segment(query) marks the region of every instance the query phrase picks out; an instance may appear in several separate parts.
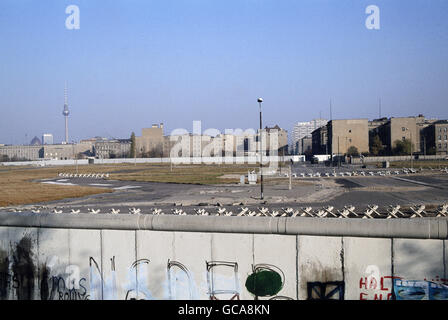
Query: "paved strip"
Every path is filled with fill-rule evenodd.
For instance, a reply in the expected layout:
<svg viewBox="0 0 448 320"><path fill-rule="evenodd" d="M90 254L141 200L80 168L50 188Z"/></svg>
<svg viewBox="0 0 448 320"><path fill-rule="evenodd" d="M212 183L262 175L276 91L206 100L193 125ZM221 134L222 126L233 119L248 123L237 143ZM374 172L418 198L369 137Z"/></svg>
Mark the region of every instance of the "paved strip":
<svg viewBox="0 0 448 320"><path fill-rule="evenodd" d="M113 186L113 184L105 184L97 183L93 183L88 185L95 186Z"/></svg>
<svg viewBox="0 0 448 320"><path fill-rule="evenodd" d="M405 181L411 183L417 184L439 189L445 189L444 187L438 186L431 184L426 183L419 181L417 181L409 179L397 177L392 177L393 179Z"/></svg>

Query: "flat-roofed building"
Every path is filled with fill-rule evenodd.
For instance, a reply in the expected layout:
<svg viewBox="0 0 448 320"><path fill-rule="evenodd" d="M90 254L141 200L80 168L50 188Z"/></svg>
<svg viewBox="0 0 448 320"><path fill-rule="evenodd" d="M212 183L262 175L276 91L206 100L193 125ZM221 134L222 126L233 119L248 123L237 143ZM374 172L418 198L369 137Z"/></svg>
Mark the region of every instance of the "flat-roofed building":
<svg viewBox="0 0 448 320"><path fill-rule="evenodd" d="M5 145L0 147L0 161L21 161L38 160L42 152L42 146L38 145Z"/></svg>
<svg viewBox="0 0 448 320"><path fill-rule="evenodd" d="M76 145L74 144L55 144L51 145L44 145L42 148L42 153L41 157L45 159L62 160L74 159L75 157L75 153Z"/></svg>
<svg viewBox="0 0 448 320"><path fill-rule="evenodd" d="M328 141L328 135L327 126L324 126L317 129L312 132L312 154L316 155L321 154L328 154L329 150Z"/></svg>
<svg viewBox="0 0 448 320"><path fill-rule="evenodd" d="M94 143L94 153L96 157L100 159L121 158L126 158L130 157L131 143L131 139L113 139L111 140L99 140Z"/></svg>
<svg viewBox="0 0 448 320"><path fill-rule="evenodd" d="M369 131L370 141L372 142L375 136L379 136L384 149L384 154L389 155L393 155L397 142L406 140L412 143L412 153L417 154L424 154L425 150L424 141L425 129L438 120L434 119L427 119L421 114L417 116L405 117L396 117L376 119L372 121L369 121Z"/></svg>
<svg viewBox="0 0 448 320"><path fill-rule="evenodd" d="M444 155L448 155L448 120L439 120L424 129L423 132L425 152L427 154Z"/></svg>
<svg viewBox="0 0 448 320"><path fill-rule="evenodd" d="M296 142L296 144L295 149L298 155L311 155L313 152L312 137L311 137L305 136L307 137L303 137Z"/></svg>
<svg viewBox="0 0 448 320"><path fill-rule="evenodd" d="M209 135L205 135L186 133L184 134L176 134L169 136L165 136L164 149L164 157L195 157L222 156L225 151L223 144L226 138L222 136L213 137ZM233 152L233 145L231 152Z"/></svg>
<svg viewBox="0 0 448 320"><path fill-rule="evenodd" d="M262 131L263 140L266 136L266 141L262 141L263 147L263 151L268 155L272 155L273 151L277 151L277 155L288 155L288 132L284 129L281 128L277 125L276 125L272 127L265 127ZM259 135L258 133L256 142L258 140ZM257 149L258 151L259 145Z"/></svg>
<svg viewBox="0 0 448 320"><path fill-rule="evenodd" d="M315 130L321 127L326 125L329 121L325 119L314 119L310 121L298 122L294 125L292 135L292 141L291 145L294 146L298 146L296 142L305 137L311 137L311 133ZM295 154L300 154L297 149L295 150L289 150Z"/></svg>
<svg viewBox="0 0 448 320"><path fill-rule="evenodd" d="M347 120L332 120L328 122L327 126L329 150L330 154L339 155L343 155L347 153L348 149L352 146L356 148L360 154L369 152L368 119L349 119Z"/></svg>
<svg viewBox="0 0 448 320"><path fill-rule="evenodd" d="M386 116L382 118L375 119L368 122L369 142L369 151L371 155L376 156L388 154L389 152L387 147L389 143L384 132L385 125L390 121ZM380 142L381 146L376 145L376 143L374 147L374 142L377 136Z"/></svg>
<svg viewBox="0 0 448 320"><path fill-rule="evenodd" d="M50 145L54 143L53 139L53 135L48 133L44 133L42 136L42 144L45 145Z"/></svg>
<svg viewBox="0 0 448 320"><path fill-rule="evenodd" d="M74 147L74 154L75 158L81 159L82 158L86 158L90 156L94 156L94 144L97 140L81 140L80 142L75 144Z"/></svg>
<svg viewBox="0 0 448 320"><path fill-rule="evenodd" d="M398 118L391 117L389 124L389 144L390 148L394 148L397 141L409 140L412 145L412 152L416 153L420 152L420 135L417 126L417 117L396 117Z"/></svg>
<svg viewBox="0 0 448 320"><path fill-rule="evenodd" d="M153 124L151 128L142 128L142 135L135 138L136 144L136 157L162 157L164 153L164 149L165 141L163 133L163 123L158 124Z"/></svg>

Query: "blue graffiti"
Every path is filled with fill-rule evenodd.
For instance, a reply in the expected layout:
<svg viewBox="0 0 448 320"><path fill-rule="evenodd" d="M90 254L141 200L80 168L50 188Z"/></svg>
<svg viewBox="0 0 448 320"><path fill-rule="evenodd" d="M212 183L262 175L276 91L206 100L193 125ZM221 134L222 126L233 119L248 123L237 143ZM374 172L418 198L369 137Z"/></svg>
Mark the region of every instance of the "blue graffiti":
<svg viewBox="0 0 448 320"><path fill-rule="evenodd" d="M419 280L412 280L394 279L394 294L396 300L448 300L448 286L429 281Z"/></svg>

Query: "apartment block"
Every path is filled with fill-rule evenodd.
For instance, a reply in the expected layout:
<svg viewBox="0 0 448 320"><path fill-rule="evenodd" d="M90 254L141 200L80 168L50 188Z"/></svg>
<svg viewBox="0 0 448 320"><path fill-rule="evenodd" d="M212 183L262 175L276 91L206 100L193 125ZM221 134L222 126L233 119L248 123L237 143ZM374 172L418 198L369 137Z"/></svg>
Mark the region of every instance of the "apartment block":
<svg viewBox="0 0 448 320"><path fill-rule="evenodd" d="M448 155L448 120L439 120L424 129L424 150L426 154L444 155Z"/></svg>
<svg viewBox="0 0 448 320"><path fill-rule="evenodd" d="M350 119L348 120L332 120L328 122L327 127L329 146L329 151L331 154L342 155L346 154L349 148L352 146L356 147L359 153L369 152L368 119Z"/></svg>

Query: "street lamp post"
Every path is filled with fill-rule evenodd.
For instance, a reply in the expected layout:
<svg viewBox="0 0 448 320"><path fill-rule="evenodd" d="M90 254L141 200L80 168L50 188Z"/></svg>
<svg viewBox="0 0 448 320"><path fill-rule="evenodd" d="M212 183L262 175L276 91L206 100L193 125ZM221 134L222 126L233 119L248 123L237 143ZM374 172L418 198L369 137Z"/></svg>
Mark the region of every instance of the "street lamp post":
<svg viewBox="0 0 448 320"><path fill-rule="evenodd" d="M411 146L410 150L411 148L410 152L411 154L410 153L411 157L411 169L413 169L413 148L412 135L412 131L410 131L410 136Z"/></svg>
<svg viewBox="0 0 448 320"><path fill-rule="evenodd" d="M260 128L259 134L260 150L259 148L260 156L260 172L261 192L261 200L265 199L264 198L263 191L263 173L262 154L262 114L261 105L263 101L263 99L262 98L258 98L257 102L259 103L259 108Z"/></svg>

